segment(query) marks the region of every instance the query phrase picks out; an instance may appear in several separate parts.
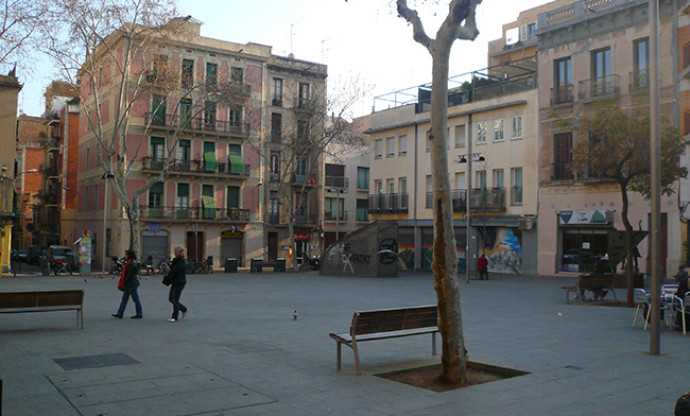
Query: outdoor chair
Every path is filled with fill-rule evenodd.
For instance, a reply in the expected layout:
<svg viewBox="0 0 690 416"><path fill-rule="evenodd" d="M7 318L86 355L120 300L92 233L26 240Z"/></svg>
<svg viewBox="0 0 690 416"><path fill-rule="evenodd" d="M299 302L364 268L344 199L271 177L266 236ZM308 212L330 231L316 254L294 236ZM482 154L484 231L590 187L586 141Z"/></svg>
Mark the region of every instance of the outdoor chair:
<svg viewBox="0 0 690 416"><path fill-rule="evenodd" d="M634 302L637 306L633 323L634 328L641 310L644 315L645 323L644 328L646 331L647 324L651 310L651 294L648 294L644 289L638 288L634 288ZM645 307L646 304L646 314L644 313Z"/></svg>
<svg viewBox="0 0 690 416"><path fill-rule="evenodd" d="M672 309L672 319L676 320L675 319L676 313L680 312L681 316L681 322L683 334L686 334L686 327L685 306L685 302L681 298L677 296L673 296ZM688 295L687 291L684 297L688 299ZM677 325L679 323L673 322Z"/></svg>

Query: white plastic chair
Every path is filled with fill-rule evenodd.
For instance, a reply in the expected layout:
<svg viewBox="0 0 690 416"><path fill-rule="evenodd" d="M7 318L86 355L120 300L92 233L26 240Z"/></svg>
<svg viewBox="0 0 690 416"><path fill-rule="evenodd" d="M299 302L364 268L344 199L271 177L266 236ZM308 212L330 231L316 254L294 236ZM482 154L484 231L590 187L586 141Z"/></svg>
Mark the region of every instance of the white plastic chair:
<svg viewBox="0 0 690 416"><path fill-rule="evenodd" d="M685 310L685 302L681 298L677 296L673 296L672 305L671 311L674 324L679 324L675 320L676 313L679 312L681 313L681 322L683 334L686 334ZM683 297L687 298L687 294Z"/></svg>
<svg viewBox="0 0 690 416"><path fill-rule="evenodd" d="M644 328L646 331L647 324L651 310L651 294L648 294L644 289L640 288L634 288L634 302L637 306L633 323L634 328L641 310L644 311L644 305L647 305L647 312L645 317L644 315L645 323Z"/></svg>

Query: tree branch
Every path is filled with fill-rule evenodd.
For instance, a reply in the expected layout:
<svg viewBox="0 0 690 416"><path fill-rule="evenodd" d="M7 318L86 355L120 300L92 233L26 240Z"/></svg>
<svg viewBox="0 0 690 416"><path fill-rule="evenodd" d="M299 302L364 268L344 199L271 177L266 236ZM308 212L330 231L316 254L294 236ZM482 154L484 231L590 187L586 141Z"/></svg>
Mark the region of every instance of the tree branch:
<svg viewBox="0 0 690 416"><path fill-rule="evenodd" d="M434 40L427 35L422 22L418 15L417 11L408 7L406 0L397 0L397 8L398 14L413 26L413 39L426 48L431 53L433 53L434 45Z"/></svg>

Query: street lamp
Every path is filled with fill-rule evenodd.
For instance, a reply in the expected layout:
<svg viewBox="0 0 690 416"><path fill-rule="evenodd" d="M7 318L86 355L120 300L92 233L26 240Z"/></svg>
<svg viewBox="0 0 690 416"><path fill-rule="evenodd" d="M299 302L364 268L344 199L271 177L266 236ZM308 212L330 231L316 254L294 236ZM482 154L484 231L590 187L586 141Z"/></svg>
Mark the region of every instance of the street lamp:
<svg viewBox="0 0 690 416"><path fill-rule="evenodd" d="M470 280L470 263L471 259L470 252L471 244L470 246L471 236L471 215L470 196L471 186L472 164L473 161L484 162L485 158L479 153L468 153L465 155L461 155L455 163L467 163L468 165L466 180L466 277L465 279L468 284Z"/></svg>
<svg viewBox="0 0 690 416"><path fill-rule="evenodd" d="M115 177L114 173L109 172L105 172L100 178L105 181L104 207L103 227L103 231L102 268L102 279L106 274L106 254L107 224L108 202L109 193L108 186L109 181L107 180Z"/></svg>

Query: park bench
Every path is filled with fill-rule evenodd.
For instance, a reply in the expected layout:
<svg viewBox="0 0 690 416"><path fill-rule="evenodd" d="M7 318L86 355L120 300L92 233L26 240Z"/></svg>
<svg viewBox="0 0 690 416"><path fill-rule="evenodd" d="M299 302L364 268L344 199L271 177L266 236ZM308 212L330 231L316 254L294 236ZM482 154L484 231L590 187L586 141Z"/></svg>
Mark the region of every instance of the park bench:
<svg viewBox="0 0 690 416"><path fill-rule="evenodd" d="M437 306L421 306L396 309L377 310L354 312L349 332L338 334L332 333L328 335L337 342L337 369L341 370L341 348L343 344L351 348L353 352L357 374L361 374L360 362L358 348L358 343L363 342L426 334L432 334L432 354L436 356L436 340L435 335L438 331L437 316Z"/></svg>
<svg viewBox="0 0 690 416"><path fill-rule="evenodd" d="M0 313L20 313L41 312L64 311L75 310L77 314L77 325L83 330L83 306L84 290L65 290L63 291L12 292L0 293Z"/></svg>
<svg viewBox="0 0 690 416"><path fill-rule="evenodd" d="M596 275L583 274L578 277L575 285L563 286L560 288L565 291L566 297L566 302L569 303L571 293L574 293L576 297L582 301L601 300L610 291L616 303L618 301L616 293L614 289L627 289L627 281L625 275L600 274ZM634 288L642 288L644 285L644 277L641 273L634 276ZM586 294L587 292L591 292L591 299Z"/></svg>
<svg viewBox="0 0 690 416"><path fill-rule="evenodd" d="M285 261L277 261L279 260L271 261L266 261L256 258L258 259L251 259L250 266L250 273L261 273L264 267L272 267L274 272L285 272Z"/></svg>

